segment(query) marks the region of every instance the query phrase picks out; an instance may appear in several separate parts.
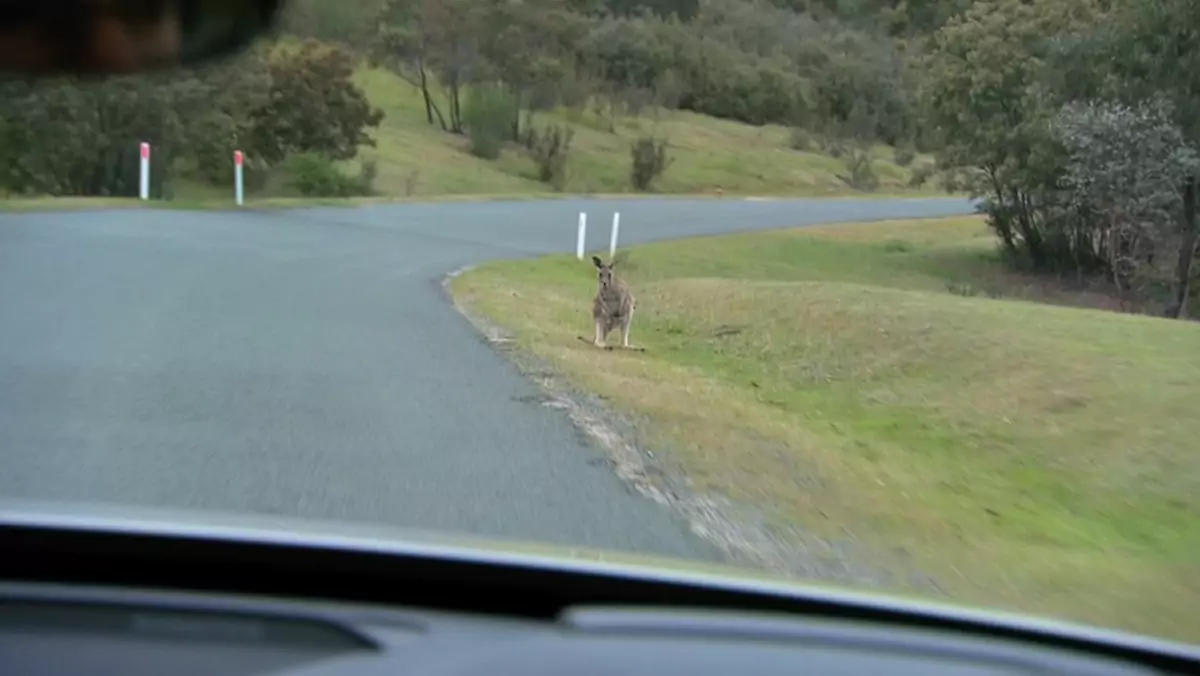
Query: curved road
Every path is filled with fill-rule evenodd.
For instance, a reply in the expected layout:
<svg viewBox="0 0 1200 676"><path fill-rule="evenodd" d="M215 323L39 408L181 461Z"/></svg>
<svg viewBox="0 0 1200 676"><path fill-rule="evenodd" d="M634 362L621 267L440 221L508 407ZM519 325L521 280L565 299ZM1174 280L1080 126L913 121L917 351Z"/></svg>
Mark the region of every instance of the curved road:
<svg viewBox="0 0 1200 676"><path fill-rule="evenodd" d="M961 199L762 201L629 200L422 204L286 211L198 212L144 210L0 215L0 496L243 511L360 521L688 557L714 556L675 515L626 489L562 413L535 404L537 389L489 347L438 292L442 274L487 259L572 251L578 211L590 213L589 249L606 250L611 212L622 212L622 243L798 224L967 213L971 204Z"/></svg>

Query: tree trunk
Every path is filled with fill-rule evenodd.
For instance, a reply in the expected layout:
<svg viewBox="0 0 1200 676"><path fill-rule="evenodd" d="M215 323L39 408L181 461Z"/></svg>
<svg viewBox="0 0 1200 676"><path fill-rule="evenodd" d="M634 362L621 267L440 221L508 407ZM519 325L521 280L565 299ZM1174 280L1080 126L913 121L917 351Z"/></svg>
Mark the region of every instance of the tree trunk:
<svg viewBox="0 0 1200 676"><path fill-rule="evenodd" d="M511 140L515 142L519 142L521 137L521 128L520 119L522 108L522 98L518 90L514 90L514 105L513 116L511 126Z"/></svg>
<svg viewBox="0 0 1200 676"><path fill-rule="evenodd" d="M464 132L464 125L462 119L462 114L461 99L460 95L461 89L457 74L456 74L452 85L451 94L450 110L452 131L460 134Z"/></svg>
<svg viewBox="0 0 1200 676"><path fill-rule="evenodd" d="M420 85L427 116L427 121L430 125L434 123L433 107L428 87L427 76L423 61L419 61L418 66ZM445 123L442 121L443 130L445 130Z"/></svg>
<svg viewBox="0 0 1200 676"><path fill-rule="evenodd" d="M1183 193L1183 224L1175 276L1175 287L1174 298L1164 314L1170 318L1185 318L1190 290L1190 278L1199 232L1197 228L1196 215L1196 176L1189 176L1185 181Z"/></svg>

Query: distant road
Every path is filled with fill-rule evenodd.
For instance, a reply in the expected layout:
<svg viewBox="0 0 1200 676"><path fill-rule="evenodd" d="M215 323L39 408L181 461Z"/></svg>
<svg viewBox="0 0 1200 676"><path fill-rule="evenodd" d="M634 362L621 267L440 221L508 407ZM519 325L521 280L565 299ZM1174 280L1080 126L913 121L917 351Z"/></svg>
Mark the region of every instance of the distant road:
<svg viewBox="0 0 1200 676"><path fill-rule="evenodd" d="M621 243L814 223L967 214L971 204L961 199L810 200L806 201L610 200L383 205L353 209L223 212L141 210L0 215L0 496L257 512L360 521L688 557L715 555L676 516L631 492L607 468L601 451L587 445L562 413L536 404L536 388L490 348L440 295L437 284L444 272L484 260L573 250L578 211L589 212L589 249L606 250L611 211L622 212Z"/></svg>

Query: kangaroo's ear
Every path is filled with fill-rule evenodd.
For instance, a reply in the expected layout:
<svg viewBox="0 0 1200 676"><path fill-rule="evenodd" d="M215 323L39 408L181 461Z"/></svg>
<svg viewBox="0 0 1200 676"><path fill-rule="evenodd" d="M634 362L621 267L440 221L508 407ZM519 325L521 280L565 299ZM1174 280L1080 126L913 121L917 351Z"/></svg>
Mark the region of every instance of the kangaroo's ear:
<svg viewBox="0 0 1200 676"><path fill-rule="evenodd" d="M601 259L597 256L592 256L592 260L596 268L603 268L603 263Z"/></svg>

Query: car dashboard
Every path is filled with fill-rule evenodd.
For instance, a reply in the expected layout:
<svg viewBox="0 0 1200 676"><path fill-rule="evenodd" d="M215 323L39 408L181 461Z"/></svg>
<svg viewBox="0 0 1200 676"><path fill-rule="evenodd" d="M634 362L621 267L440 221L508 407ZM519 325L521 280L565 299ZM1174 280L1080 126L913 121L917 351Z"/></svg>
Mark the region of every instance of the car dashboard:
<svg viewBox="0 0 1200 676"><path fill-rule="evenodd" d="M895 627L874 627L851 622L779 617L763 614L660 609L587 607L569 609L552 622L360 605L284 602L223 596L35 585L4 584L0 591L0 672L25 675L86 674L95 676L148 674L248 676L254 674L322 676L415 675L493 676L686 674L696 676L735 674L860 674L986 676L1041 674L1131 676L1158 673L1143 667L1060 650Z"/></svg>
<svg viewBox="0 0 1200 676"><path fill-rule="evenodd" d="M876 676L1133 675L1200 673L1200 653L1189 646L977 619L816 593L785 593L733 582L635 574L610 568L450 550L432 550L334 538L320 541L268 531L190 531L132 523L65 523L43 518L17 518L0 508L0 673L27 676L70 674L137 676L144 674L322 676L532 676L549 675L606 676L827 674Z"/></svg>

